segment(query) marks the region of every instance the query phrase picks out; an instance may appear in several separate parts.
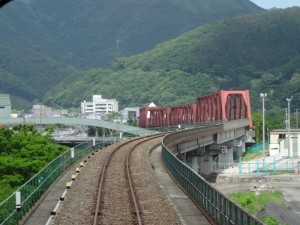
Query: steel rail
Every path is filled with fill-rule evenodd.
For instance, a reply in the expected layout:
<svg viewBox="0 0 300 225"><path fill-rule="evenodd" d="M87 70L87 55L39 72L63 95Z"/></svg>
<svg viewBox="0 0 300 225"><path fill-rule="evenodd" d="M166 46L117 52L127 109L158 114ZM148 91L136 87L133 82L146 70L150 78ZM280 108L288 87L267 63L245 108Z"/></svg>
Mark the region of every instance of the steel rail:
<svg viewBox="0 0 300 225"><path fill-rule="evenodd" d="M122 147L134 141L144 138L145 137L141 137L133 139L132 139L122 144L116 148L111 153L107 158L103 166L102 173L101 171L100 177L98 193L97 198L96 207L94 217L93 225L98 225L99 213L102 196L102 191L106 174L107 170L107 168L112 158L117 151Z"/></svg>
<svg viewBox="0 0 300 225"><path fill-rule="evenodd" d="M108 157L107 157L102 169L102 171L100 175L99 183L99 187L98 191L97 198L96 206L94 216L93 225L98 225L99 222L100 206L102 198L102 192L104 184L108 166L111 160L117 151L121 149L123 146L127 145L132 142L146 138L148 139L141 142L141 143L150 139L148 138L153 139L158 137L156 136L163 136L161 133L159 134L157 134L149 136L146 137L144 136L132 139L124 143L123 143L113 150Z"/></svg>
<svg viewBox="0 0 300 225"><path fill-rule="evenodd" d="M134 209L138 225L142 225L141 216L140 216L141 214L138 206L137 199L133 186L132 178L130 169L129 162L130 156L134 149L138 146L148 141L164 136L164 134L159 134L161 135L157 135L147 138L147 140L144 140L140 142L133 146L127 154L126 159L126 167L128 184L130 188L131 197L133 205L134 205Z"/></svg>

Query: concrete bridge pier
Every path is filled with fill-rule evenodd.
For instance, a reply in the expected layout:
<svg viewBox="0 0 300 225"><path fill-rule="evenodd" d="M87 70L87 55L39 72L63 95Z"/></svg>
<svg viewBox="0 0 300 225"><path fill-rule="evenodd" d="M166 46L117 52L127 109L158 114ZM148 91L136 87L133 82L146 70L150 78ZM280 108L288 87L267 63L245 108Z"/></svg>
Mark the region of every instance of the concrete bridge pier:
<svg viewBox="0 0 300 225"><path fill-rule="evenodd" d="M206 127L201 130L201 128L180 131L176 140L177 143L172 146L172 150L174 154L195 171L204 175L209 175L213 173L220 173L226 169L236 165L240 156L242 156L245 151L245 143L252 139L249 135L249 119L239 119L241 120L229 121L215 128ZM185 132L187 135L183 135Z"/></svg>
<svg viewBox="0 0 300 225"><path fill-rule="evenodd" d="M185 152L181 155L183 162L184 162L195 171L204 175L209 175L213 173L220 173L225 169L234 166L239 158L245 151L245 142L242 136L241 138L234 140L229 141L221 144L213 144L195 149L191 151Z"/></svg>

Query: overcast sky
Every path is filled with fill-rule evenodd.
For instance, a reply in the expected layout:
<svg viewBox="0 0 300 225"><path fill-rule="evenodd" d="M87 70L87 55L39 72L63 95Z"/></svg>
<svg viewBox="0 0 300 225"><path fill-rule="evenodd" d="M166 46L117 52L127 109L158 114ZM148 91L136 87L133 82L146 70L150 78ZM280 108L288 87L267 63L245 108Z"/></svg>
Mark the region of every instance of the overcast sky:
<svg viewBox="0 0 300 225"><path fill-rule="evenodd" d="M257 5L263 8L268 9L275 7L278 8L286 8L296 6L300 6L300 0L250 0L253 2Z"/></svg>

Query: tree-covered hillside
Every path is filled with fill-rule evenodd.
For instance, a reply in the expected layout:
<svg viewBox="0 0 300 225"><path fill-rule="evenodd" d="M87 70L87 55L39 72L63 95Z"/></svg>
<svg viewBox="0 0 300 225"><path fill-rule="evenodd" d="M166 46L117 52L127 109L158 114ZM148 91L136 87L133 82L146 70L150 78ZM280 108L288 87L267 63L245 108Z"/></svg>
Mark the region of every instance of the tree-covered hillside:
<svg viewBox="0 0 300 225"><path fill-rule="evenodd" d="M69 76L77 76L81 73L76 69L66 64L55 61L29 48L8 48L0 44L0 78L2 78L0 84L0 92L10 94L12 99L12 108L25 109L34 102L39 100L47 91Z"/></svg>
<svg viewBox="0 0 300 225"><path fill-rule="evenodd" d="M57 104L69 106L79 106L80 101L90 98L92 94L99 93L106 97L118 98L123 106L148 104L152 101L159 105L171 105L195 101L196 96L219 89L251 89L252 108L260 108L259 92L268 92L268 107L273 106L285 107L286 103L285 98L294 95L293 104L299 104L300 97L299 90L300 82L299 59L300 43L298 39L300 32L300 7L283 10L279 10L241 17L209 25L202 26L193 31L186 33L175 39L159 45L155 48L142 54L120 59L113 64L111 68L106 70L98 69L91 70L83 77L72 83L68 83L70 88L65 89L67 83L63 83L47 94L52 98L46 98L46 102L50 104Z"/></svg>
<svg viewBox="0 0 300 225"><path fill-rule="evenodd" d="M69 0L22 0L20 1L13 1L0 9L0 77L8 77L0 85L0 93L8 93L12 97L13 108L21 109L31 107L31 103L40 101L48 90L65 79L73 81L75 77L81 76L79 70L109 65L115 58L130 55L150 49L157 44L177 36L200 25L236 16L264 11L248 0L202 0L154 0L148 1L142 0L100 0L79 1Z"/></svg>
<svg viewBox="0 0 300 225"><path fill-rule="evenodd" d="M153 48L156 44L176 37L180 34L193 29L200 25L236 16L262 11L261 9L248 0L149 0L92 0L86 1L62 0L31 0L30 6L37 16L39 20L45 28L51 31L51 35L58 39L64 47L64 51L60 52L62 60L72 65L82 68L86 68L108 66L116 57L132 55Z"/></svg>

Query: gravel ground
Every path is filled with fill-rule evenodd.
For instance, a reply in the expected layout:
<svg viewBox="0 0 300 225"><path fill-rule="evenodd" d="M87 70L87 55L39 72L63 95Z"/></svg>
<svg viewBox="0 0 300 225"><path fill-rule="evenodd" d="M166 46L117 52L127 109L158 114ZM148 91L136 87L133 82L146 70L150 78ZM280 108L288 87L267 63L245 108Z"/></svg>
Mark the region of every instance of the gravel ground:
<svg viewBox="0 0 300 225"><path fill-rule="evenodd" d="M92 213L95 208L95 197L97 194L97 190L98 178L105 160L110 153L116 146L108 146L108 147L100 151L90 158L78 175L75 181L72 185L66 196L64 201L58 211L57 214L51 224L60 225L88 224L93 224L93 215ZM115 145L119 145L119 143Z"/></svg>
<svg viewBox="0 0 300 225"><path fill-rule="evenodd" d="M180 220L169 200L163 193L155 177L154 173L148 160L148 153L151 147L162 140L156 139L146 143L135 149L130 159L133 183L141 213L143 224L147 224L174 225L181 224ZM90 158L82 170L77 177L58 212L51 224L60 225L89 224L93 224L93 213L95 209L97 190L97 186L102 167L106 159L116 146L120 146L121 142L106 148L100 151ZM101 224L130 224L132 221L132 217L128 217L128 209L132 215L131 205L127 205L128 202L127 196L128 188L124 187L123 178L120 177L124 175L125 168L123 161L126 154L126 149L122 147L122 149L116 154L112 163L112 168L108 169L106 181L111 185L104 188L105 196L102 202L104 207L101 211ZM127 204L124 203L123 198L126 198ZM111 218L114 218L113 223Z"/></svg>

